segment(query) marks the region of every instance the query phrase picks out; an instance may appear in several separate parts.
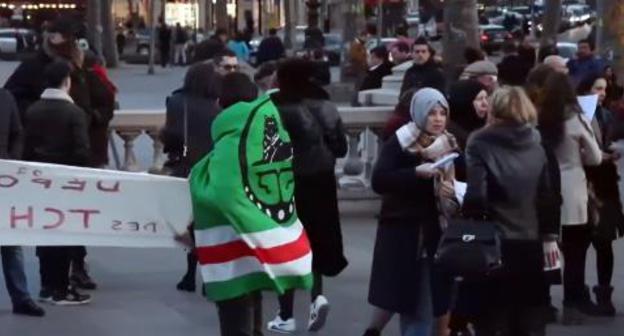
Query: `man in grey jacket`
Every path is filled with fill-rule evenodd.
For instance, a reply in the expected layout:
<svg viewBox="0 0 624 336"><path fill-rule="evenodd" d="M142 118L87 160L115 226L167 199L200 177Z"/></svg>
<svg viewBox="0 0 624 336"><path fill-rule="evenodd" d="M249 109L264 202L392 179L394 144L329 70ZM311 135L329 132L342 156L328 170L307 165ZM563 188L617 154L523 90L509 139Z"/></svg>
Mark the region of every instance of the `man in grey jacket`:
<svg viewBox="0 0 624 336"><path fill-rule="evenodd" d="M45 311L33 302L28 291L26 277L24 270L22 250L20 246L1 246L0 250L2 257L2 266L6 284L7 290L11 298L13 306L13 313L21 315L36 316L45 316ZM13 96L6 90L0 88L0 159L20 159L23 146L23 134L17 106Z"/></svg>

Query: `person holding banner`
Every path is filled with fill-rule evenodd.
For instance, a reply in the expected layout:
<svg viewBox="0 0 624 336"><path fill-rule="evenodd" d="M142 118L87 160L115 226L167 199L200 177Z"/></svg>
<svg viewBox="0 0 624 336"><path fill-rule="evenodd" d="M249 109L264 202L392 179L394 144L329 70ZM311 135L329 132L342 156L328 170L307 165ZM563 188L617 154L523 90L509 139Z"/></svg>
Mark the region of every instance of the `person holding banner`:
<svg viewBox="0 0 624 336"><path fill-rule="evenodd" d="M33 316L45 316L45 311L33 302L29 294L24 269L22 248L19 246L1 246L0 251L2 258L2 266L7 289L12 301L14 314ZM0 159L20 159L22 154L23 138L23 131L16 102L10 92L0 88Z"/></svg>
<svg viewBox="0 0 624 336"><path fill-rule="evenodd" d="M73 68L67 61L57 60L45 67L44 76L47 88L42 94L39 101L30 106L25 115L25 138L24 160L38 162L88 167L90 156L88 130L86 115L74 102L69 93L71 82L70 74ZM36 251L40 261L41 284L40 301L58 305L76 305L90 302L90 296L79 293L74 287L69 285L69 275L71 258L75 247L71 246L39 246Z"/></svg>

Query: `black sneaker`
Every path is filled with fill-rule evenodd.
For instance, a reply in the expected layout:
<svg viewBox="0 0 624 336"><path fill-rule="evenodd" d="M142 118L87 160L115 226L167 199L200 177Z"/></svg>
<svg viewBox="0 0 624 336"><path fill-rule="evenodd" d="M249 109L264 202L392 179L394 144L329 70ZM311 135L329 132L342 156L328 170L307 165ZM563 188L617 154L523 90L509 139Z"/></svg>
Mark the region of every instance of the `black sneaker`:
<svg viewBox="0 0 624 336"><path fill-rule="evenodd" d="M39 296L38 301L44 303L52 303L53 291L45 288L42 288L39 293Z"/></svg>
<svg viewBox="0 0 624 336"><path fill-rule="evenodd" d="M78 293L75 289L71 288L66 291L62 292L58 292L54 294L51 303L55 305L65 306L72 305L82 305L91 302L91 296L89 295Z"/></svg>
<svg viewBox="0 0 624 336"><path fill-rule="evenodd" d="M24 302L13 306L13 313L18 315L22 315L36 317L42 317L45 315L45 311L31 300L30 299Z"/></svg>
<svg viewBox="0 0 624 336"><path fill-rule="evenodd" d="M87 272L83 270L83 271L73 271L70 277L70 282L73 286L81 289L90 290L94 290L97 288L97 284L91 279Z"/></svg>

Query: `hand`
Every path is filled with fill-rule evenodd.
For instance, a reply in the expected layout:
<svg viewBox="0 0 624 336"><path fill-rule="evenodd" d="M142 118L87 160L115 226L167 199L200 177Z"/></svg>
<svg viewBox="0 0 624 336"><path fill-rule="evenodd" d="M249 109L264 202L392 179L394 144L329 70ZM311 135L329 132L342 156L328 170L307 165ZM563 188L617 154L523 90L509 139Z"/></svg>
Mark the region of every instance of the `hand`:
<svg viewBox="0 0 624 336"><path fill-rule="evenodd" d="M181 234L177 234L174 236L174 240L180 243L189 248L193 248L194 246L194 242L191 236L190 231L185 231L185 232Z"/></svg>
<svg viewBox="0 0 624 336"><path fill-rule="evenodd" d="M612 161L614 162L620 159L621 158L621 154L619 152L615 151L614 152L608 153L603 153L603 161Z"/></svg>
<svg viewBox="0 0 624 336"><path fill-rule="evenodd" d="M455 198L455 191L454 187L452 183L448 181L442 181L439 188L438 193L439 191L439 196L445 198Z"/></svg>
<svg viewBox="0 0 624 336"><path fill-rule="evenodd" d="M432 163L425 163L416 167L415 170L417 176L422 178L429 179L439 175L440 171L438 169L434 168Z"/></svg>

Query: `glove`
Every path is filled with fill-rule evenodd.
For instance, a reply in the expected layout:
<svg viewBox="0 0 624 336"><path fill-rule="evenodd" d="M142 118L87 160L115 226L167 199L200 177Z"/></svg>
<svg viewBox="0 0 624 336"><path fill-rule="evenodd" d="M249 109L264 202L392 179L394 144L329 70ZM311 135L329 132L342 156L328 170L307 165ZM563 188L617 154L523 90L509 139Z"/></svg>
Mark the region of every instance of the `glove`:
<svg viewBox="0 0 624 336"><path fill-rule="evenodd" d="M434 177L438 175L439 174L439 170L433 167L433 163L423 163L415 168L415 172L417 176L422 178L429 179Z"/></svg>

